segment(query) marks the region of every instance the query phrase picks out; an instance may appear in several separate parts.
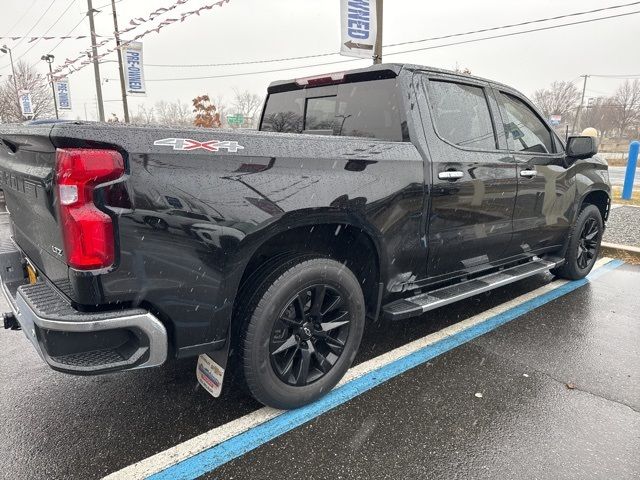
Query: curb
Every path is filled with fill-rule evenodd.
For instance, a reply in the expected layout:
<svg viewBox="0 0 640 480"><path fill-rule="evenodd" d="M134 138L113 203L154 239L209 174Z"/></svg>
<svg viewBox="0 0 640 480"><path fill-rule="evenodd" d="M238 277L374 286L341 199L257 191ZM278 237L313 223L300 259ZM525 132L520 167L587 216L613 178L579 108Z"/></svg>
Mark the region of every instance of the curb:
<svg viewBox="0 0 640 480"><path fill-rule="evenodd" d="M640 209L640 206L636 205L625 204L619 203L612 203L611 205L611 209L615 209L623 207L630 207L638 209Z"/></svg>
<svg viewBox="0 0 640 480"><path fill-rule="evenodd" d="M616 258L620 258L630 263L640 264L640 248L626 245L616 244L612 243L602 242L601 246L602 248L602 253L607 256L610 256Z"/></svg>

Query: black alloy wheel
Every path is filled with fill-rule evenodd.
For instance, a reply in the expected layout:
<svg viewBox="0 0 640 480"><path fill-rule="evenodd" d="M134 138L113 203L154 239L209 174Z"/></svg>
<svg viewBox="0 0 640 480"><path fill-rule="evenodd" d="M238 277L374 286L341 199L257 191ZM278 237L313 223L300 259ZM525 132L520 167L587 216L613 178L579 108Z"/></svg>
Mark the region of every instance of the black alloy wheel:
<svg viewBox="0 0 640 480"><path fill-rule="evenodd" d="M292 254L268 265L242 287L235 316L237 322L244 325L240 338L242 373L251 394L263 404L280 409L298 408L315 400L328 393L342 378L354 360L364 331L366 306L360 282L350 269L336 260L311 254Z"/></svg>
<svg viewBox="0 0 640 480"><path fill-rule="evenodd" d="M588 218L583 227L578 242L578 248L576 260L579 268L586 269L597 255L599 247L599 228L597 220L594 218Z"/></svg>
<svg viewBox="0 0 640 480"><path fill-rule="evenodd" d="M320 379L332 369L344 351L350 328L350 315L347 304L337 290L328 285L318 284L304 289L293 296L280 314L272 330L269 348L272 366L277 376L286 384L296 386L308 385Z"/></svg>
<svg viewBox="0 0 640 480"><path fill-rule="evenodd" d="M564 251L564 263L558 267L551 270L553 274L565 279L574 280L581 279L588 275L595 263L600 251L600 246L604 230L604 224L601 212L595 205L584 205L569 233L568 242Z"/></svg>

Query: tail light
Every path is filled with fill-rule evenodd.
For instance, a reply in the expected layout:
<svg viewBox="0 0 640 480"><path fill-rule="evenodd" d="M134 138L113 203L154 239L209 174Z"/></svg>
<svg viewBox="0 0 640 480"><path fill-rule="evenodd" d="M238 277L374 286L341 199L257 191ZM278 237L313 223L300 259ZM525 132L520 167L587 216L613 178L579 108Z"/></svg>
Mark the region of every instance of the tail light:
<svg viewBox="0 0 640 480"><path fill-rule="evenodd" d="M57 196L64 247L68 265L76 269L83 270L106 268L113 264L115 257L115 244L113 224L111 217L97 208L93 200L94 189L97 185L120 178L124 173L124 162L120 153L112 150L88 149L58 149L56 165Z"/></svg>

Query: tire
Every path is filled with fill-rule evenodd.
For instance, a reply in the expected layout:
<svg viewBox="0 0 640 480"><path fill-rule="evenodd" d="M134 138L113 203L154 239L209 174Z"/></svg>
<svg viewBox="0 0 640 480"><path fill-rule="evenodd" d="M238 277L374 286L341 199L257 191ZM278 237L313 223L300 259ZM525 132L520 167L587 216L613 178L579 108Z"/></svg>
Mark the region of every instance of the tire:
<svg viewBox="0 0 640 480"><path fill-rule="evenodd" d="M252 282L252 289L245 289L236 321L245 321L240 341L242 372L248 389L257 400L265 405L280 409L293 409L312 402L331 390L344 375L355 358L362 336L365 320L365 306L363 292L355 275L341 263L327 258L294 256Z"/></svg>
<svg viewBox="0 0 640 480"><path fill-rule="evenodd" d="M583 278L588 275L594 265L600 251L600 246L604 229L604 225L600 211L595 205L586 205L582 210L579 215L569 234L569 239L565 255L565 263L556 269L550 270L553 274L564 279L575 280Z"/></svg>

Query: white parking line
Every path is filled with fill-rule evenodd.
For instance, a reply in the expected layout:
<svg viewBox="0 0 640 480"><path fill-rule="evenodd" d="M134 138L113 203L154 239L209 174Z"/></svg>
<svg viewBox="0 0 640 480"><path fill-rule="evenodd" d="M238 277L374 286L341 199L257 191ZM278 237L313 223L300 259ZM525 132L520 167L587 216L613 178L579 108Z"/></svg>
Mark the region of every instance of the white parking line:
<svg viewBox="0 0 640 480"><path fill-rule="evenodd" d="M200 453L265 423L281 415L286 412L264 407L256 411L216 428L111 474L105 477L105 480L127 480L147 478ZM557 280L528 293L429 335L402 346L351 368L339 384L337 388L429 346L473 327L544 294L560 288L570 282L563 280ZM595 271L611 261L609 258L601 258L594 267Z"/></svg>

